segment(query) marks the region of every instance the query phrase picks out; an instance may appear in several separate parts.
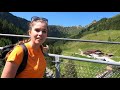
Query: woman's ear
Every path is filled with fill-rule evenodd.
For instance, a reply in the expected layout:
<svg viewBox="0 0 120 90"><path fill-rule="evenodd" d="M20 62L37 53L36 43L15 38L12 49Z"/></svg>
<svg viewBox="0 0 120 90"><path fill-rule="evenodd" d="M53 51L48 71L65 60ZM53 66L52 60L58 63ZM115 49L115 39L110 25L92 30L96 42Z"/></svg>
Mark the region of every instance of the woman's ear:
<svg viewBox="0 0 120 90"><path fill-rule="evenodd" d="M28 34L31 35L31 30L28 30Z"/></svg>

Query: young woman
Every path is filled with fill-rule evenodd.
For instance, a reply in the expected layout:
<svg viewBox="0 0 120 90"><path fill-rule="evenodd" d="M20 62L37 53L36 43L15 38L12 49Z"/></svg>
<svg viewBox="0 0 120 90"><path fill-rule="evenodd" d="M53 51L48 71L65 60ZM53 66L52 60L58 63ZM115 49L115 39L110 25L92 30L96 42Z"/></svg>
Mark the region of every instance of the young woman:
<svg viewBox="0 0 120 90"><path fill-rule="evenodd" d="M16 73L18 68L22 61L23 55L23 50L21 46L19 45L18 44L10 54L7 59L5 66L2 73L1 78L16 78L14 77L19 78L43 78L46 67L46 62L43 54L40 48L40 44L41 46L45 41L47 37L48 27L48 20L46 18L42 18L35 16L31 18L31 22L29 24L29 32L30 38L28 42L24 43L28 50L28 58L26 67L21 73L16 76Z"/></svg>

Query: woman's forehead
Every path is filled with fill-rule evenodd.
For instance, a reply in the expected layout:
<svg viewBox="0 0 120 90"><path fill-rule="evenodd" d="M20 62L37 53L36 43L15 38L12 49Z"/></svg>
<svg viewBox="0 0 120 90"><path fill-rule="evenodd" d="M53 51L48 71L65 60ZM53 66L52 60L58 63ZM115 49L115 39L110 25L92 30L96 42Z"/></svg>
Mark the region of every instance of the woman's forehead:
<svg viewBox="0 0 120 90"><path fill-rule="evenodd" d="M41 22L33 22L33 26L48 26L47 23Z"/></svg>
<svg viewBox="0 0 120 90"><path fill-rule="evenodd" d="M36 22L38 23L34 23L32 27L34 28L38 28L39 30L39 28L44 29L42 28L47 29L48 25L46 23Z"/></svg>

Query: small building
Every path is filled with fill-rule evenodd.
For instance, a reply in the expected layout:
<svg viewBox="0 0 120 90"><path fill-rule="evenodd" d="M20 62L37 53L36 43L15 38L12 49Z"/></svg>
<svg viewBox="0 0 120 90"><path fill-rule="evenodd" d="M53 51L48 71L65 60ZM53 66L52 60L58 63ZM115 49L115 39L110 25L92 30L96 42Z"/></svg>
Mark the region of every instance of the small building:
<svg viewBox="0 0 120 90"><path fill-rule="evenodd" d="M103 53L99 50L88 50L82 53L86 55L95 54L100 55L101 54L105 54Z"/></svg>

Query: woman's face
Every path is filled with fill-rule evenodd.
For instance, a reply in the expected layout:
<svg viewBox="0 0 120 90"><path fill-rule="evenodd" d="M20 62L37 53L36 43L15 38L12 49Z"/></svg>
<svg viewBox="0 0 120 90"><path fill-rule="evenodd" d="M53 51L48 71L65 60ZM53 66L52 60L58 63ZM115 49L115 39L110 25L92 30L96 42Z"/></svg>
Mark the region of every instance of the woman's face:
<svg viewBox="0 0 120 90"><path fill-rule="evenodd" d="M29 32L30 38L31 36L31 41L35 44L39 44L39 45L43 43L45 42L43 41L45 41L47 37L47 33L48 29L47 27L48 27L47 23L38 21L34 22L33 22L31 30Z"/></svg>

